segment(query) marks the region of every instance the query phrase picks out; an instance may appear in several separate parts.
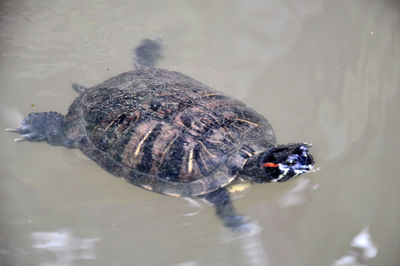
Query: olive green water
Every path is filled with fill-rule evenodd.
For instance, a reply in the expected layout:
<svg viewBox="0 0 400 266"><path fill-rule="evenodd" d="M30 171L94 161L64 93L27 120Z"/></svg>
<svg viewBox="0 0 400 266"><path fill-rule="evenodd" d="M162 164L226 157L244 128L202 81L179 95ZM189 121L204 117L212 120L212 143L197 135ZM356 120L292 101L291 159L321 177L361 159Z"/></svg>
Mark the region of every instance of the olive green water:
<svg viewBox="0 0 400 266"><path fill-rule="evenodd" d="M399 150L400 4L396 1L359 0L355 1L304 0L232 1L75 1L48 0L34 1L10 0L0 2L0 130L15 127L29 112L54 111L64 113L76 95L70 86L72 81L90 86L131 68L131 49L145 37L161 37L166 45L161 67L180 71L245 102L266 116L273 125L280 143L305 140L314 144L312 150L320 170L285 183L254 186L236 197L234 204L259 227L250 234L235 235L221 225L212 207L202 202L172 198L145 191L112 177L75 150L38 143L14 143L15 135L8 133L0 133L0 265L174 265L189 266L212 265L400 265L400 201L398 167Z"/></svg>

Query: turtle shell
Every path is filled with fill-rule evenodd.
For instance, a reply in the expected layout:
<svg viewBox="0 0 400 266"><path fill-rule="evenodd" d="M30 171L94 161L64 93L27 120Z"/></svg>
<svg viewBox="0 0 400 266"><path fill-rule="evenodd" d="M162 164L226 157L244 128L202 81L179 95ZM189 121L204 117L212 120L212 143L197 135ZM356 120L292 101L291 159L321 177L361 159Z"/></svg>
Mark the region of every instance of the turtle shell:
<svg viewBox="0 0 400 266"><path fill-rule="evenodd" d="M126 178L132 183L149 190L173 196L197 196L211 192L227 185L233 181L250 156L264 151L275 144L274 134L267 120L239 101L233 99L181 73L149 67L143 67L136 70L120 74L100 84L85 91L73 102L65 119L67 137L76 141L83 153L112 174Z"/></svg>

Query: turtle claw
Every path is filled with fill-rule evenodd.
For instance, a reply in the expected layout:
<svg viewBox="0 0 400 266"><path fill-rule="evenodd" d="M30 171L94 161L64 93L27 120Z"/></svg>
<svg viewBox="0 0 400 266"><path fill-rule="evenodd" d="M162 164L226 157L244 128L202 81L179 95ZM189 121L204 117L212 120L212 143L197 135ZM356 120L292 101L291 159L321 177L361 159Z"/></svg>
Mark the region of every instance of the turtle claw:
<svg viewBox="0 0 400 266"><path fill-rule="evenodd" d="M30 118L37 114L36 113L32 113L34 114L31 114L21 122L20 127L19 125L16 129L10 128L5 129L6 133L7 132L15 133L20 135L19 137L14 139L15 142L28 141L44 141L46 137L37 122L33 119Z"/></svg>
<svg viewBox="0 0 400 266"><path fill-rule="evenodd" d="M6 128L5 130L6 132L19 133L19 130L18 129Z"/></svg>
<svg viewBox="0 0 400 266"><path fill-rule="evenodd" d="M19 134L22 134L22 132L20 128L14 129L8 128L4 130L7 132L15 133ZM21 135L21 138L15 138L14 141L17 142L26 141L26 138L27 134L25 135Z"/></svg>
<svg viewBox="0 0 400 266"><path fill-rule="evenodd" d="M312 143L304 142L305 145L310 148L311 147L314 145Z"/></svg>
<svg viewBox="0 0 400 266"><path fill-rule="evenodd" d="M15 138L14 140L15 142L28 141L36 141L37 139L41 139L40 135L39 135L34 132L27 132L27 130L24 131L20 129L8 129L7 132L18 133L16 134L21 134L21 137L19 138ZM24 133L26 134L23 134Z"/></svg>

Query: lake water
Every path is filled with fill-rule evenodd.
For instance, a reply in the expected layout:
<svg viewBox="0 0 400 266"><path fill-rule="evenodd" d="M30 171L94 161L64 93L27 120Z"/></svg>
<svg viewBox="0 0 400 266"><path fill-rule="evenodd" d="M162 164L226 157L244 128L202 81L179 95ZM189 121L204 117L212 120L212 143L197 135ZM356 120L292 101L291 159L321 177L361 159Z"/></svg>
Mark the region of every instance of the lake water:
<svg viewBox="0 0 400 266"><path fill-rule="evenodd" d="M77 151L42 143L14 142L15 134L0 133L0 265L170 265L189 266L212 265L326 265L342 266L365 265L400 265L400 192L397 161L399 157L400 2L370 0L334 1L322 0L148 1L6 0L0 2L0 129L13 128L30 112L57 111L64 114L77 94L70 88L72 80L87 86L95 85L112 76L132 68L131 51L144 37L160 37L165 45L164 57L159 67L180 71L248 104L266 117L274 127L279 143L307 141L314 144L311 150L316 160L319 171L307 174L285 183L257 185L235 197L234 205L259 227L253 233L242 235L235 234L223 227L214 213L213 207L201 201L168 197L143 190L111 176Z"/></svg>

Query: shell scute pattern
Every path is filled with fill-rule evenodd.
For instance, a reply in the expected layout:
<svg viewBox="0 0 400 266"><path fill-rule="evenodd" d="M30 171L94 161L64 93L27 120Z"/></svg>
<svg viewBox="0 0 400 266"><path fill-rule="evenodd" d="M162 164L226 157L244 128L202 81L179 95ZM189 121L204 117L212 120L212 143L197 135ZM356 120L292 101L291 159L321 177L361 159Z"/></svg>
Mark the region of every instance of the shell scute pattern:
<svg viewBox="0 0 400 266"><path fill-rule="evenodd" d="M151 115L161 119L167 119L174 114L178 112L183 108L187 106L191 103L190 99L186 97L177 97L177 95L169 95L157 94L149 100L146 106L148 110L149 115Z"/></svg>
<svg viewBox="0 0 400 266"><path fill-rule="evenodd" d="M135 104L128 93L122 93L117 90L98 89L100 90L92 93L94 94L88 93L82 102L88 103L82 106L82 112L85 119L85 125L86 131L95 146L104 151L108 151L114 145L116 141L119 141L129 128L141 118L141 113L135 106Z"/></svg>
<svg viewBox="0 0 400 266"><path fill-rule="evenodd" d="M193 105L177 115L174 119L174 123L178 125L183 130L188 134L195 138L202 138L206 132L207 132L212 128L217 126L223 123L222 119L212 111L208 110L197 105Z"/></svg>
<svg viewBox="0 0 400 266"><path fill-rule="evenodd" d="M86 130L87 140L81 142L81 149L104 168L114 174L130 178L131 182L148 189L171 195L200 195L217 189L229 183L243 166L250 154L263 151L268 143L255 140L264 138L268 122L256 114L242 103L232 99L178 72L156 69L138 69L112 78L99 85L88 90L81 95L70 108L69 116L80 116ZM249 151L244 150L247 142L250 147ZM79 126L71 126L71 131L75 129Z"/></svg>

